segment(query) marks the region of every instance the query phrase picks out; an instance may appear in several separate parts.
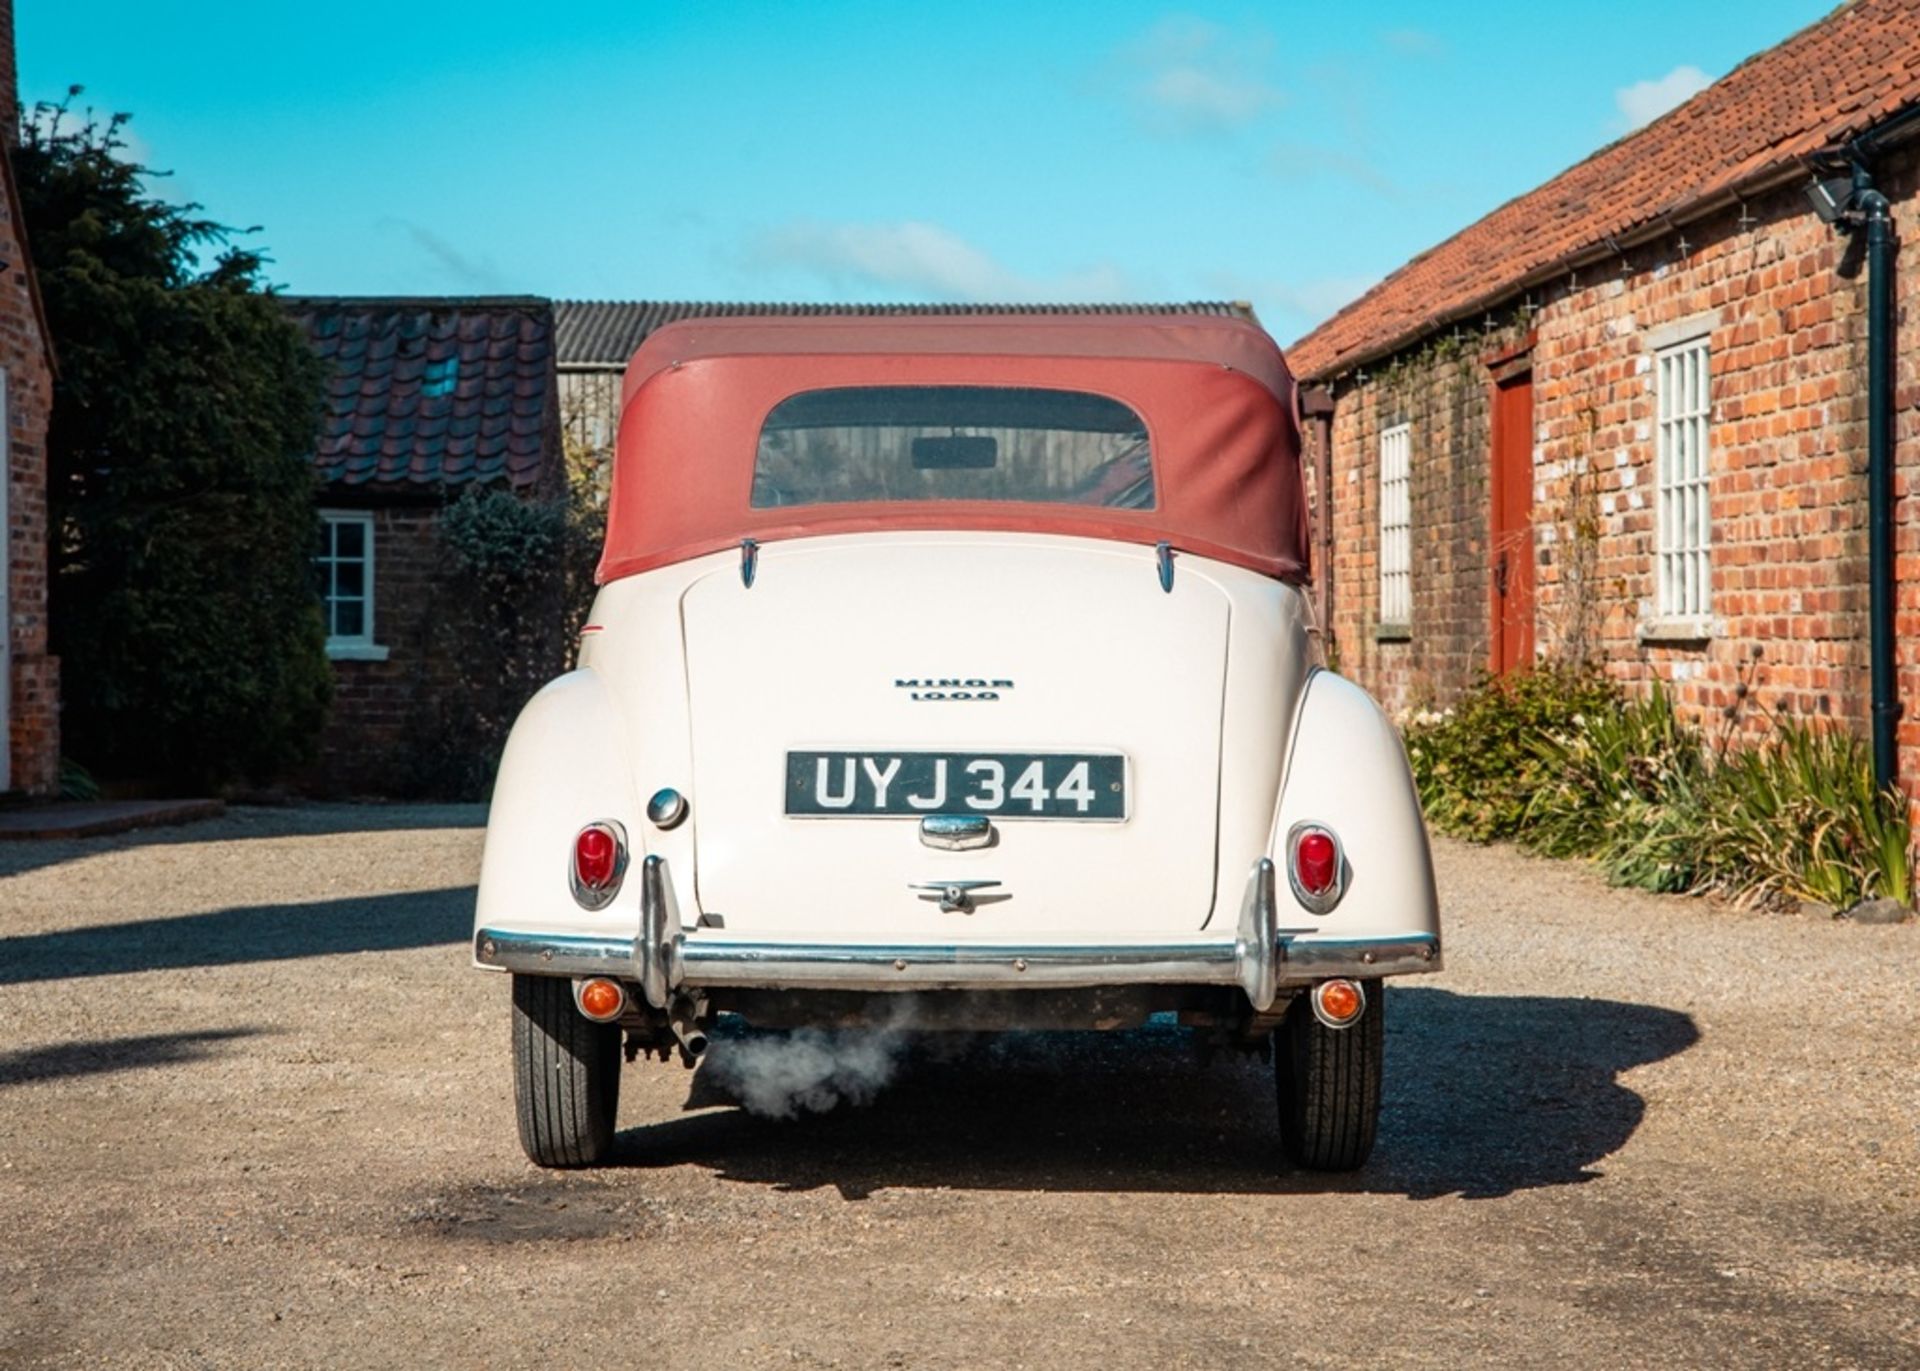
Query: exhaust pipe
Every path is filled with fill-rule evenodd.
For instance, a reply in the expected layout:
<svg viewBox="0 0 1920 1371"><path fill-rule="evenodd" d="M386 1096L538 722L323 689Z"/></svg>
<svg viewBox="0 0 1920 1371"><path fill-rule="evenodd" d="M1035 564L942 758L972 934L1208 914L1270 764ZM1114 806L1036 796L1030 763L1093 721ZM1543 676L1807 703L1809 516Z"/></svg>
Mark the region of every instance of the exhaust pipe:
<svg viewBox="0 0 1920 1371"><path fill-rule="evenodd" d="M700 1006L685 997L677 997L669 1014L668 1025L681 1050L683 1063L691 1068L709 1048L709 1035L698 1023Z"/></svg>

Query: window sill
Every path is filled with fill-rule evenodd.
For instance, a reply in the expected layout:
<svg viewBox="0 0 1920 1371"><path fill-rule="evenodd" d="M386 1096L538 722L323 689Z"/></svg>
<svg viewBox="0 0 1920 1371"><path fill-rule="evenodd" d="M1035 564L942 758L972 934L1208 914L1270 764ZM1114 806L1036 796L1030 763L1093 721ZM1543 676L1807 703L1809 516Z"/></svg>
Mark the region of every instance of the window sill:
<svg viewBox="0 0 1920 1371"><path fill-rule="evenodd" d="M1374 636L1376 642L1410 642L1412 637L1411 625L1407 624L1389 624L1384 623L1375 625Z"/></svg>
<svg viewBox="0 0 1920 1371"><path fill-rule="evenodd" d="M1644 621L1637 626L1637 638L1643 644L1688 647L1706 647L1713 637L1711 621L1703 619L1675 619L1667 620Z"/></svg>
<svg viewBox="0 0 1920 1371"><path fill-rule="evenodd" d="M369 643L349 642L345 643L329 642L326 646L326 653L330 660L344 661L382 662L388 660L389 650L388 646Z"/></svg>

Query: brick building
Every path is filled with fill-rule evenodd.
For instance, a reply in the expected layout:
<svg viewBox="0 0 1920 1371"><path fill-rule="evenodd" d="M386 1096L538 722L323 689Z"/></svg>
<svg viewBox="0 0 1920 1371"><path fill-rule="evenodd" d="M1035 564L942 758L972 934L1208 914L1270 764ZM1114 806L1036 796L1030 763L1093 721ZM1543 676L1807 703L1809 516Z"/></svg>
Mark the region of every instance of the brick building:
<svg viewBox="0 0 1920 1371"><path fill-rule="evenodd" d="M0 791L44 796L57 790L59 762L58 661L49 654L48 589L47 427L52 403L53 372L50 342L19 214L11 161L19 114L11 2L0 0L0 255L0 472L0 566L5 568L4 593L0 595L0 718L5 721L6 746L0 748Z"/></svg>
<svg viewBox="0 0 1920 1371"><path fill-rule="evenodd" d="M411 299L289 296L286 303L331 372L315 456L323 530L317 563L336 692L312 788L331 793L391 794L408 788L420 748L434 745L435 711L451 676L453 645L435 631L436 618L463 590L448 574L437 529L447 503L472 486L497 486L528 496L555 496L563 483L554 361L553 311L547 301L527 297Z"/></svg>
<svg viewBox="0 0 1920 1371"><path fill-rule="evenodd" d="M1482 670L1509 671L1538 659L1594 658L1631 686L1664 680L1687 715L1718 726L1737 701L1741 727L1761 728L1768 710L1871 727L1868 439L1871 269L1860 197L1836 226L1814 211L1815 172L1845 201L1854 167L1888 200L1895 243L1920 238L1920 0L1853 0L1663 116L1414 259L1290 348L1315 459L1318 572L1331 580L1330 643L1341 664L1394 707L1447 700ZM1920 514L1910 496L1920 463L1920 276L1909 245L1893 281L1885 419L1892 431L1896 695L1914 704L1899 726L1900 773L1920 779Z"/></svg>

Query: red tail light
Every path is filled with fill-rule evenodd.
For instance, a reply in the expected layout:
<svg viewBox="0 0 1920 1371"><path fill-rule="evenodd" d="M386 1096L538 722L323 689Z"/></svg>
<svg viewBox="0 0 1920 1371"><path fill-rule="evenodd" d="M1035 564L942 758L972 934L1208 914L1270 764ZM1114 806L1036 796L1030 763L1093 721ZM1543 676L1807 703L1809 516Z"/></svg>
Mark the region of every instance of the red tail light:
<svg viewBox="0 0 1920 1371"><path fill-rule="evenodd" d="M587 825L576 836L572 857L571 882L575 899L586 908L598 909L609 903L617 891L624 870L626 855L624 835L616 825L607 821Z"/></svg>
<svg viewBox="0 0 1920 1371"><path fill-rule="evenodd" d="M589 826L577 836L575 848L575 869L581 884L591 890L602 890L613 882L619 845L611 831L602 826Z"/></svg>
<svg viewBox="0 0 1920 1371"><path fill-rule="evenodd" d="M1314 913L1327 913L1338 903L1344 891L1345 871L1344 856L1338 838L1331 830L1317 824L1303 823L1295 825L1289 837L1288 865L1290 881L1296 896L1304 907Z"/></svg>

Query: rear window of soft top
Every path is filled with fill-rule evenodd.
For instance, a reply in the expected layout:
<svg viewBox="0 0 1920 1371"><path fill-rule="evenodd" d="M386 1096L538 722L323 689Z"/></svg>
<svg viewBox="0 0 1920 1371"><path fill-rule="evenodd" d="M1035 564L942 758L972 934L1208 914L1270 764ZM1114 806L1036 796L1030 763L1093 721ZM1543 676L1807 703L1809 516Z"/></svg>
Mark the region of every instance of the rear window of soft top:
<svg viewBox="0 0 1920 1371"><path fill-rule="evenodd" d="M1088 392L1034 388L941 385L845 387L802 392L778 404L768 416L759 435L751 499L752 508L896 501L1002 501L1148 510L1156 505L1149 436L1140 416L1120 401Z"/></svg>

